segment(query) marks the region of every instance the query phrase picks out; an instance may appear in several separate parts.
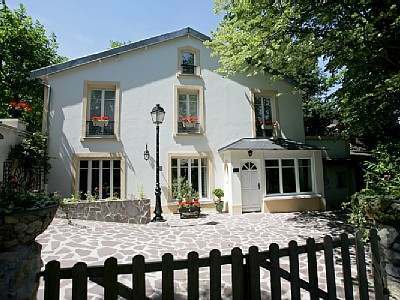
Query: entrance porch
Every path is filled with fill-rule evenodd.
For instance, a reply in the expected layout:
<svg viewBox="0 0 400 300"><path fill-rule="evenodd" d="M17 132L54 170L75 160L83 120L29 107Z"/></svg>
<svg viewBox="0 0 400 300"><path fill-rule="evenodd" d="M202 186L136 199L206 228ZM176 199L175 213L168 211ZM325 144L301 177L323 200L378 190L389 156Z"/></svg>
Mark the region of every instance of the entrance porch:
<svg viewBox="0 0 400 300"><path fill-rule="evenodd" d="M265 139L243 138L220 149L219 152L224 163L224 180L225 200L228 204L229 212L235 214L258 211L267 212L289 212L315 210L324 210L326 206L324 198L324 191L323 170L321 152L318 148L301 143L285 139Z"/></svg>

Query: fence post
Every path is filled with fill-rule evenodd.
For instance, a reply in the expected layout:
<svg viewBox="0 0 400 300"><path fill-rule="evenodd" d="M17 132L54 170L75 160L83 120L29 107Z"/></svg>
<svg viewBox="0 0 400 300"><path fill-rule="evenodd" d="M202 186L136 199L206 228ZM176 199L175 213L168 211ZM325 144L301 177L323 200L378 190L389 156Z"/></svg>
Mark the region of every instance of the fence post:
<svg viewBox="0 0 400 300"><path fill-rule="evenodd" d="M221 252L217 249L213 249L210 253L210 298L213 299L217 299L215 300L221 299Z"/></svg>
<svg viewBox="0 0 400 300"><path fill-rule="evenodd" d="M257 247L252 245L249 249L248 269L249 287L250 299L254 300L258 299L257 300L261 298L260 283L260 275L259 256L259 252Z"/></svg>
<svg viewBox="0 0 400 300"><path fill-rule="evenodd" d="M173 260L173 256L171 253L167 253L162 256L162 299L174 299L174 277Z"/></svg>
<svg viewBox="0 0 400 300"><path fill-rule="evenodd" d="M364 243L362 239L362 235L359 231L356 234L356 240L355 244L356 248L356 253L357 271L359 287L359 294L360 300L367 300L369 299L368 290L368 284L366 271L365 254Z"/></svg>
<svg viewBox="0 0 400 300"><path fill-rule="evenodd" d="M143 255L137 255L133 257L132 262L132 299L144 300L146 298L145 291L145 259Z"/></svg>
<svg viewBox="0 0 400 300"><path fill-rule="evenodd" d="M374 281L374 285L375 295L376 299L383 299L385 298L384 291L384 271L381 264L379 245L379 238L376 229L372 229L370 232L371 253L372 259L372 265Z"/></svg>
<svg viewBox="0 0 400 300"><path fill-rule="evenodd" d="M236 247L231 250L232 264L231 272L232 278L232 292L233 300L240 300L244 299L244 284L243 277L244 279L243 256L242 251L240 248Z"/></svg>
<svg viewBox="0 0 400 300"><path fill-rule="evenodd" d="M187 287L188 291L188 299L199 299L199 271L198 260L199 256L197 252L191 252L189 253L188 254L188 267L187 271L188 277Z"/></svg>
<svg viewBox="0 0 400 300"><path fill-rule="evenodd" d="M341 236L341 252L342 264L343 280L344 286L345 298L349 300L353 300L354 299L351 273L351 267L350 252L349 248L350 244L349 241L348 236L346 233L342 233Z"/></svg>
<svg viewBox="0 0 400 300"><path fill-rule="evenodd" d="M279 255L279 248L278 244L274 243L272 243L269 247L271 266L270 274L271 288L271 299L274 300L280 300L281 298L281 281L280 276Z"/></svg>
<svg viewBox="0 0 400 300"><path fill-rule="evenodd" d="M315 240L312 238L308 238L306 242L308 266L308 271L310 290L310 299L313 300L319 300L318 281L317 265L316 254L316 247Z"/></svg>
<svg viewBox="0 0 400 300"><path fill-rule="evenodd" d="M103 276L104 282L104 299L107 300L117 300L118 296L117 275L118 277L117 266L117 259L113 257L108 257L110 258L107 258L104 264L104 272Z"/></svg>
<svg viewBox="0 0 400 300"><path fill-rule="evenodd" d="M45 274L44 278L45 282L44 299L47 300L55 300L59 299L60 291L60 262L56 261L52 261L48 262L45 267Z"/></svg>
<svg viewBox="0 0 400 300"><path fill-rule="evenodd" d="M87 267L86 263L82 262L78 262L73 266L72 271L72 299L75 300L86 300L87 298Z"/></svg>
<svg viewBox="0 0 400 300"><path fill-rule="evenodd" d="M324 250L325 268L327 285L328 299L336 299L336 292L335 273L335 269L333 255L334 255L333 250L333 242L331 237L329 236L325 236L324 239Z"/></svg>
<svg viewBox="0 0 400 300"><path fill-rule="evenodd" d="M293 240L289 242L289 249L290 271L290 276L291 294L291 298L294 299L300 299L300 291L299 270L299 263L298 250L298 246L296 241Z"/></svg>

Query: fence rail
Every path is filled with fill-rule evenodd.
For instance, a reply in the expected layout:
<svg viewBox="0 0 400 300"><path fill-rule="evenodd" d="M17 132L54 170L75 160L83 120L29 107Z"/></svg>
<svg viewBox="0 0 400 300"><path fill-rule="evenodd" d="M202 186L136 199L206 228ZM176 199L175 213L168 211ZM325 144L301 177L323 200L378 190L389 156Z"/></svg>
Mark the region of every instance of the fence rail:
<svg viewBox="0 0 400 300"><path fill-rule="evenodd" d="M221 265L231 265L232 289L232 299L261 299L260 274L260 268L268 270L270 275L271 299L281 299L281 278L290 282L291 299L300 299L301 290L308 291L311 299L337 299L336 291L334 249L340 249L344 282L345 299L354 299L351 272L350 247L355 246L359 295L359 299L364 300L369 299L369 295L365 255L365 246L359 233L354 238L350 238L345 234L341 234L340 239L334 240L327 235L322 243L316 243L313 238L308 238L305 245L298 246L296 241L290 241L288 248L281 248L273 242L267 251L261 251L255 246L250 247L248 254L243 254L241 248L233 248L230 255L222 255L218 249L211 250L209 257L200 257L196 251L188 253L187 259L174 260L173 255L169 253L164 254L161 261L155 262L145 262L144 256L140 255L134 256L131 264L118 264L116 258L112 257L108 258L102 266L88 266L83 262L79 262L70 268L60 268L59 261L51 261L46 264L45 269L41 274L45 279L44 299L59 299L60 293L60 279L72 279L72 300L87 299L87 291L88 279L104 287L104 300L115 300L120 296L129 299L146 299L145 290L145 273L162 272L162 299L174 299L174 271L187 269L188 299L199 299L199 269L206 267L210 269L210 299L221 299ZM384 282L380 258L377 233L373 229L370 233L371 258L374 282L375 299L384 299ZM319 288L318 280L316 252L323 251L324 255L327 287L326 291ZM299 254L307 254L308 268L308 281L299 277ZM132 286L128 287L118 281L119 274L132 274ZM289 271L280 268L280 261L281 257L289 257Z"/></svg>

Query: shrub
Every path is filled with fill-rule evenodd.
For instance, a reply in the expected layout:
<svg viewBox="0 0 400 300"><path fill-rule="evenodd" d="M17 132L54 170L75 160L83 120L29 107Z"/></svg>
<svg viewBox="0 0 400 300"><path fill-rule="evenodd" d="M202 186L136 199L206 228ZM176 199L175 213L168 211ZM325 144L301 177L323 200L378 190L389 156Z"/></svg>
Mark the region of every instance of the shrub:
<svg viewBox="0 0 400 300"><path fill-rule="evenodd" d="M366 185L365 189L353 195L350 202L346 205L350 210L350 222L357 226L360 230L365 231L365 229L377 224L383 224L393 226L399 226L400 222L400 143L391 142L387 144L378 146L372 153L372 158L370 162L365 163L365 171L364 178Z"/></svg>
<svg viewBox="0 0 400 300"><path fill-rule="evenodd" d="M221 188L217 188L213 190L213 195L219 199L217 200L222 200L220 199L224 196L224 192Z"/></svg>

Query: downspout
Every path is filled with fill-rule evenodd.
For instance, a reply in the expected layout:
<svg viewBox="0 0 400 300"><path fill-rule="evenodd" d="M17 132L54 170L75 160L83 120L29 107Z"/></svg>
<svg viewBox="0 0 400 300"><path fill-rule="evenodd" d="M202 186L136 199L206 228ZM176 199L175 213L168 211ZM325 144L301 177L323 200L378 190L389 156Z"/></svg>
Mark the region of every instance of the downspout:
<svg viewBox="0 0 400 300"><path fill-rule="evenodd" d="M49 129L48 131L49 123L50 102L51 87L50 85L44 82L42 82L45 88L44 89L44 101L43 106L42 127L42 134L46 136L47 136L47 151L48 153L49 137ZM47 194L48 188L46 174L45 173L43 178L44 186L44 190Z"/></svg>

